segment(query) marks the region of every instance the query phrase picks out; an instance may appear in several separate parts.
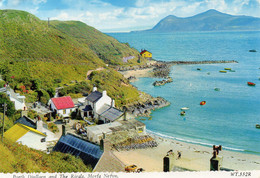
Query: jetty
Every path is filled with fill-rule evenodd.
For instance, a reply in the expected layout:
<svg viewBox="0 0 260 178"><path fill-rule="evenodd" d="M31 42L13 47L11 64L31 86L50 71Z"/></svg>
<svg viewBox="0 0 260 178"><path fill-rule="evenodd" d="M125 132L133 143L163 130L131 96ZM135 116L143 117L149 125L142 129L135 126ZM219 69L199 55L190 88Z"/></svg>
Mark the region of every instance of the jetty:
<svg viewBox="0 0 260 178"><path fill-rule="evenodd" d="M238 63L238 61L232 60L203 60L199 61L156 61L153 63L143 65L129 66L118 66L114 68L118 71L140 70L150 68L163 68L167 65L183 65L200 64L210 64L227 63Z"/></svg>
<svg viewBox="0 0 260 178"><path fill-rule="evenodd" d="M161 63L172 64L178 65L187 64L185 65L190 64L210 64L225 63L238 63L238 61L232 60L204 60L200 61L158 61L158 63Z"/></svg>

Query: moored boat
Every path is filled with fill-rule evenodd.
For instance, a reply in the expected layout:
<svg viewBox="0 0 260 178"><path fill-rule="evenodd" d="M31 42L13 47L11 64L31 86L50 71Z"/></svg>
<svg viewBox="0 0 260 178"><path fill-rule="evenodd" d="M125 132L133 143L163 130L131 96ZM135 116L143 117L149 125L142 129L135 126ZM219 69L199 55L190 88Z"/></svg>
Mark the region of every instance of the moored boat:
<svg viewBox="0 0 260 178"><path fill-rule="evenodd" d="M225 73L228 71L222 70L221 70L218 72Z"/></svg>
<svg viewBox="0 0 260 178"><path fill-rule="evenodd" d="M217 91L220 91L220 88L216 88L213 90Z"/></svg>
<svg viewBox="0 0 260 178"><path fill-rule="evenodd" d="M185 111L183 111L179 114L182 116L184 116L186 114Z"/></svg>
<svg viewBox="0 0 260 178"><path fill-rule="evenodd" d="M260 129L260 124L256 124L256 128Z"/></svg>
<svg viewBox="0 0 260 178"><path fill-rule="evenodd" d="M249 52L258 52L254 49L250 49L252 50L249 50Z"/></svg>
<svg viewBox="0 0 260 178"><path fill-rule="evenodd" d="M181 108L181 110L188 110L190 108L186 107L182 107L184 108Z"/></svg>
<svg viewBox="0 0 260 178"><path fill-rule="evenodd" d="M252 82L248 82L246 83L250 86L255 86L256 84Z"/></svg>
<svg viewBox="0 0 260 178"><path fill-rule="evenodd" d="M231 68L224 68L224 70L231 70Z"/></svg>
<svg viewBox="0 0 260 178"><path fill-rule="evenodd" d="M230 70L230 72L235 72L235 70Z"/></svg>
<svg viewBox="0 0 260 178"><path fill-rule="evenodd" d="M200 105L205 105L206 103L206 101L202 101L201 100Z"/></svg>
<svg viewBox="0 0 260 178"><path fill-rule="evenodd" d="M197 70L201 70L201 68L197 68Z"/></svg>

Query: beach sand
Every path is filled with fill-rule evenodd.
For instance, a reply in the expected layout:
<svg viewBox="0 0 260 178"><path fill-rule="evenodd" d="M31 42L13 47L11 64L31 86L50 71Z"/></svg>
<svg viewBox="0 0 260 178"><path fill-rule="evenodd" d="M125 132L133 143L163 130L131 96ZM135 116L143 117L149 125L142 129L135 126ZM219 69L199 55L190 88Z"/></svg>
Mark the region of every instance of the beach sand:
<svg viewBox="0 0 260 178"><path fill-rule="evenodd" d="M158 147L152 148L131 150L129 151L114 151L114 154L126 165L130 165L134 164L143 169L147 172L163 172L163 159L166 155L169 150L173 150L174 156L174 166L197 171L210 171L210 160L212 156L213 148L209 147L187 143L174 140L170 139L167 139L152 135L159 144ZM238 152L223 150L219 152L219 156L223 156L223 162L222 167L230 169L243 171L248 170L260 170L260 156ZM182 155L180 159L177 159L177 151L181 151Z"/></svg>
<svg viewBox="0 0 260 178"><path fill-rule="evenodd" d="M140 69L132 70L124 71L120 71L121 74L124 75L125 78L130 78L128 77L133 76L137 78L142 77L151 77L151 70L152 72L153 68L147 68L145 69Z"/></svg>

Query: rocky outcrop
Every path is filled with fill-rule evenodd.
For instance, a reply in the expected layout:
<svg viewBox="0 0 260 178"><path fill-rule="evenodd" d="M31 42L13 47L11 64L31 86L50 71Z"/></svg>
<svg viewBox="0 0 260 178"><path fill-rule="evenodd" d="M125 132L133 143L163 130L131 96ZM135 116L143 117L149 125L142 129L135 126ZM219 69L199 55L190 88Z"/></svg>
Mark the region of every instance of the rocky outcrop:
<svg viewBox="0 0 260 178"><path fill-rule="evenodd" d="M167 78L161 81L156 81L152 84L155 86L161 86L166 84L167 83L171 83L173 81L171 77L167 77Z"/></svg>
<svg viewBox="0 0 260 178"><path fill-rule="evenodd" d="M152 98L145 100L147 101L135 103L131 105L127 106L127 110L129 113L134 115L135 117L140 116L149 116L151 113L151 111L157 109L170 105L170 103L168 101L161 97L155 97L157 98Z"/></svg>

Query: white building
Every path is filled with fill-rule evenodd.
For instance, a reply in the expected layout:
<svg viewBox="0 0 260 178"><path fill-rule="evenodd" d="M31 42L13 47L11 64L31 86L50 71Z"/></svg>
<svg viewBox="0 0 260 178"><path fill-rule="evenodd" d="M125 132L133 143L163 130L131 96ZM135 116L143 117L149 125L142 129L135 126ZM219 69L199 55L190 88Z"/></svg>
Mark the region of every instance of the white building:
<svg viewBox="0 0 260 178"><path fill-rule="evenodd" d="M70 117L70 113L74 111L75 110L75 106L70 96L65 96L63 97L51 98L51 100L49 102L50 109L54 112L55 112L55 114L65 117Z"/></svg>
<svg viewBox="0 0 260 178"><path fill-rule="evenodd" d="M0 88L0 92L6 93L7 95L14 104L16 110L27 110L27 108L25 104L25 96L20 96L20 94L19 93L15 93L14 90L7 86L6 87Z"/></svg>
<svg viewBox="0 0 260 178"><path fill-rule="evenodd" d="M15 122L15 125L5 132L4 135L5 138L10 140L11 141L20 143L27 146L38 150L50 152L48 151L53 148L55 144L58 140L54 133L47 129L42 121L42 120L35 121L25 116L23 116Z"/></svg>
<svg viewBox="0 0 260 178"><path fill-rule="evenodd" d="M112 122L123 117L124 116L124 112L120 110L115 108L115 102L108 96L106 91L105 90L101 92L97 91L97 87L94 87L92 92L86 97L83 106L80 107L81 116L84 118L85 117L90 117L95 118L103 122L103 123L107 123ZM81 101L82 103L82 98L78 101Z"/></svg>
<svg viewBox="0 0 260 178"><path fill-rule="evenodd" d="M117 133L126 132L130 133L131 132L137 134L146 134L146 128L145 124L135 119L130 119L126 121L117 121L100 125L86 127L87 135L88 140L94 143L100 144L100 140L104 137L103 136L107 137L113 133Z"/></svg>

